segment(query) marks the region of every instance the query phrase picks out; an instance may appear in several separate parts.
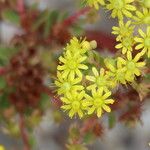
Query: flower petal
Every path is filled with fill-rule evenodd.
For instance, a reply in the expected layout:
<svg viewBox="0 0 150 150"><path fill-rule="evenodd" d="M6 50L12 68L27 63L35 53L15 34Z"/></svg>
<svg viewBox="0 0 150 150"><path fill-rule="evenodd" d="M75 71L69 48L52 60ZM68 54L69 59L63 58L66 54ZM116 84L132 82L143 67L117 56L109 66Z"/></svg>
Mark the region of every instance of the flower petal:
<svg viewBox="0 0 150 150"><path fill-rule="evenodd" d="M94 66L92 69L93 73L95 76L99 76L99 74L96 68Z"/></svg>
<svg viewBox="0 0 150 150"><path fill-rule="evenodd" d="M138 31L140 35L144 38L145 38L146 34L140 29Z"/></svg>
<svg viewBox="0 0 150 150"><path fill-rule="evenodd" d="M114 102L114 100L112 99L107 99L106 101L105 99L105 104L113 104Z"/></svg>
<svg viewBox="0 0 150 150"><path fill-rule="evenodd" d="M88 66L87 66L83 64L79 64L78 68L86 70L88 69Z"/></svg>
<svg viewBox="0 0 150 150"><path fill-rule="evenodd" d="M102 113L102 109L100 108L98 108L97 111L97 117L101 117Z"/></svg>
<svg viewBox="0 0 150 150"><path fill-rule="evenodd" d="M90 81L95 82L96 78L92 76L88 76L87 74L86 79Z"/></svg>
<svg viewBox="0 0 150 150"><path fill-rule="evenodd" d="M88 109L88 113L89 115L93 113L95 111L95 107L93 105L92 107Z"/></svg>
<svg viewBox="0 0 150 150"><path fill-rule="evenodd" d="M108 98L111 94L111 92L109 92L105 93L102 97L104 99Z"/></svg>
<svg viewBox="0 0 150 150"><path fill-rule="evenodd" d="M111 111L110 107L104 104L102 107L106 112L111 112Z"/></svg>

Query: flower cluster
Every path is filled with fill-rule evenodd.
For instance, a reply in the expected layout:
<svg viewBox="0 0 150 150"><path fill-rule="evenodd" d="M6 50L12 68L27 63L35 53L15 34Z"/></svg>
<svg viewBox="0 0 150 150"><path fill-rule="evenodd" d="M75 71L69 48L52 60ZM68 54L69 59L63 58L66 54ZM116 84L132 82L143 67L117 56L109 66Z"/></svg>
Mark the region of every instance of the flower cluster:
<svg viewBox="0 0 150 150"><path fill-rule="evenodd" d="M111 29L113 29L112 34L117 35L116 40L118 42L119 42L115 47L116 49L120 49L122 52L122 54L126 54L128 52L132 52L134 47L138 50L141 50L143 55L146 54L149 58L150 56L150 4L149 0L142 0L138 2L139 7L135 5L135 0L106 0L108 1L104 1L104 8L105 8L111 11L111 17L114 18L118 18L118 26L119 27L115 26ZM90 1L86 0L89 5L89 6L94 5L98 3L98 1ZM143 32L139 27L139 25L146 25L146 32ZM135 27L139 28L138 30L139 35L134 35ZM124 20L127 20L125 23ZM136 48L135 46L136 44Z"/></svg>
<svg viewBox="0 0 150 150"><path fill-rule="evenodd" d="M84 70L88 70L87 61L87 53L93 49L96 48L96 42L94 41L89 42L85 39L81 39L79 40L75 37L72 38L70 42L66 47L65 49L65 53L61 56L59 57L60 63L57 68L58 72L57 73L57 79L54 84L58 87L57 91L58 95L62 98L60 98L63 104L61 108L65 111L69 111L69 116L71 119L74 115L79 114L77 115L81 118L86 114L91 114L95 112L99 118L104 110L108 112L110 112L110 108L106 105L108 104L112 104L114 101L108 98L111 94L111 92L109 92L110 82L107 75L105 75L105 71L102 67L99 74L95 67L92 68L94 76L89 76L84 73ZM90 81L95 82L86 88L85 89L85 85L82 85L83 79L85 80L86 79ZM91 90L91 94L87 93L86 89L87 90ZM103 83L100 82L102 81Z"/></svg>
<svg viewBox="0 0 150 150"><path fill-rule="evenodd" d="M135 6L135 0L106 0L108 1L100 0L85 0L87 5L94 7L98 9L100 4L107 9L111 11L111 18L118 18L118 26L114 26L112 29L112 34L116 35L116 39L117 43L115 48L121 51L120 56L113 58L106 58L104 61L104 65L100 64L101 68L97 68L87 60L89 52L94 53L90 50L96 49L96 42L94 41L89 42L84 39L77 39L75 36L66 47L63 56L59 56L60 64L57 69L58 71L57 75L57 79L55 83L58 88L57 91L63 104L61 108L66 111L69 111L69 117L71 118L77 114L81 118L86 115L90 115L95 114L100 118L104 111L108 112L112 111L109 105L114 103L114 101L111 97L111 94L114 88L121 84L125 85L128 84L135 83L137 78L142 75L142 70L146 64L146 61L143 59L145 54L150 58L150 16L149 3L145 1L141 1L137 2L142 7ZM143 24L146 25L146 32L142 29L139 28L139 24ZM138 28L138 32L135 32L137 28Z"/></svg>
<svg viewBox="0 0 150 150"><path fill-rule="evenodd" d="M105 71L102 67L99 74L97 70L94 66L92 69L94 76L90 76L86 74L84 70L89 70L89 67L87 65L87 56L88 52L95 48L96 48L96 42L94 41L89 42L84 39L79 40L75 37L72 38L70 42L66 47L63 56L59 56L60 65L58 65L57 70L58 70L57 75L57 79L54 84L58 87L57 92L63 104L61 108L65 111L69 111L69 117L71 118L77 114L81 118L85 115L90 115L94 113L96 113L99 118L104 110L108 112L112 111L108 105L109 104L111 104L115 101L111 99L108 97L112 94L109 90L112 86L112 82L108 80L109 76L105 74ZM94 83L86 87L86 85L82 84L83 80L84 80L92 82Z"/></svg>
<svg viewBox="0 0 150 150"><path fill-rule="evenodd" d="M60 64L57 68L58 70L57 75L57 79L54 84L58 87L57 92L63 104L61 107L64 111L69 111L69 117L71 118L77 114L81 119L85 115L90 115L94 113L100 118L104 111L108 112L112 111L108 104L113 104L114 100L110 98L111 94L111 90L119 84L125 84L133 82L136 78L136 76L141 76L141 69L145 66L145 62L140 60L143 54L142 52L133 57L131 52L128 50L126 57L119 57L115 59L105 59L105 67L98 70L93 65L92 70L92 75L88 75L90 71L87 59L87 53L92 49L96 47L95 41L88 42L84 39L79 40L74 37L66 47L63 56L59 56ZM76 50L75 52L75 48L77 48Z"/></svg>
<svg viewBox="0 0 150 150"><path fill-rule="evenodd" d="M106 58L105 63L108 70L107 73L108 76L112 78L111 79L115 85L116 87L119 83L123 84L126 84L134 81L136 77L136 76L140 76L141 74L142 69L145 65L145 62L143 61L138 61L141 59L142 55L143 54L139 53L133 58L132 57L132 53L130 52L128 52L126 57L125 58L119 57L115 59L117 60L114 60L114 63L109 62Z"/></svg>
<svg viewBox="0 0 150 150"><path fill-rule="evenodd" d="M141 54L147 54L148 57L150 57L150 26L147 26L146 33L144 33L142 29L138 29L138 31L139 35L135 36L133 34L135 25L134 27L133 23L134 25L134 22L128 21L125 25L121 20L121 23L119 23L119 27L113 27L113 29L112 33L119 36L116 37L116 41L121 42L115 46L117 47L115 48L120 49L122 50L122 54L126 54L128 52L132 52L135 45L135 49L137 50L141 50Z"/></svg>

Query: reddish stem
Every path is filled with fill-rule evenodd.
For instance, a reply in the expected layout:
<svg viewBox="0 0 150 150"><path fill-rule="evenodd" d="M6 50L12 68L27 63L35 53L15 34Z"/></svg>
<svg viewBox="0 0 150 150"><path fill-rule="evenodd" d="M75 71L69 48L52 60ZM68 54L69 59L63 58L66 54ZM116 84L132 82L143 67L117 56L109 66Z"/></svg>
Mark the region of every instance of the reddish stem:
<svg viewBox="0 0 150 150"><path fill-rule="evenodd" d="M20 17L21 24L22 24L26 17L26 13L24 0L17 0L17 8L16 8Z"/></svg>
<svg viewBox="0 0 150 150"><path fill-rule="evenodd" d="M4 67L0 67L0 76L5 74L6 73L6 69Z"/></svg>
<svg viewBox="0 0 150 150"><path fill-rule="evenodd" d="M20 113L20 118L19 122L20 130L22 138L24 145L24 150L31 150L30 147L29 141L27 133L25 129L25 123L23 114Z"/></svg>
<svg viewBox="0 0 150 150"><path fill-rule="evenodd" d="M18 11L20 15L24 14L25 11L24 0L18 0L17 3L17 11Z"/></svg>

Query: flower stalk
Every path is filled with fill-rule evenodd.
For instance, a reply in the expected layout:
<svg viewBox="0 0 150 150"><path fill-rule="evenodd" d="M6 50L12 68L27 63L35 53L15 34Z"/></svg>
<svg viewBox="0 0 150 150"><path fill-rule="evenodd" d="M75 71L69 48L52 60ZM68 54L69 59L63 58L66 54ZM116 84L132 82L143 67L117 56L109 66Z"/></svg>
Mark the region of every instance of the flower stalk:
<svg viewBox="0 0 150 150"><path fill-rule="evenodd" d="M29 142L29 140L25 126L25 123L24 116L21 112L19 115L19 122L20 130L22 138L22 139L24 146L24 150L31 150Z"/></svg>

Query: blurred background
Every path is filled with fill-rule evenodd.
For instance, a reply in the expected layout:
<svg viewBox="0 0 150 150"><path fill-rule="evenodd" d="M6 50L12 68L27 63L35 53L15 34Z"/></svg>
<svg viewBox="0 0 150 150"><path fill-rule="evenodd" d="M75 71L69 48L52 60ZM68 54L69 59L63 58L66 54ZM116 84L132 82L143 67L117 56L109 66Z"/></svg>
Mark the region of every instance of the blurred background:
<svg viewBox="0 0 150 150"><path fill-rule="evenodd" d="M40 83L36 86L47 86L45 87L53 86L52 81L54 79L54 75L56 71L57 59L64 46L73 35L86 35L90 39L102 40L99 46L99 50L105 49L104 55L111 56L113 55L114 38L111 34L112 26L117 24L116 20L110 18L110 14L102 9L98 12L91 11L88 15L80 15L73 27L66 26L62 28L60 25L63 19L73 15L81 9L80 1L76 0L24 0L27 11L27 16L24 15L23 8L18 9L20 5L14 0L0 0L0 11L1 15L0 26L0 57L1 71L4 66L8 66L8 70L13 70L13 75L15 74L14 63L14 59L18 60L18 56L24 59L24 55L30 55L30 51L28 54L17 54L18 49L28 49L36 54L35 49L38 49L38 55L34 56L33 63L42 61L42 65L46 68L46 72L40 74L41 78L44 78L44 83ZM49 97L48 95L52 96L50 91L46 90L48 94L43 96L47 102L44 102L44 106L40 109L36 108L37 112L30 112L29 116L33 116L27 122L27 124L32 124L32 120L36 120L38 123L29 128L29 132L33 130L33 135L31 135L31 143L37 143L33 147L34 150L61 150L65 149L65 143L69 143L67 141L69 134L68 129L71 122L75 124L80 121L76 120L72 121L65 116L62 116L58 106L55 103L55 99ZM130 126L117 122L111 130L108 126L108 118L105 116L100 120L105 127L103 136L99 138L95 138L92 144L89 142L87 147L91 150L150 150L150 146L148 145L150 142L150 104L148 99L142 106L142 111L140 119L137 123ZM9 107L5 113L6 117L2 115L0 118L6 120L1 122L0 144L3 144L6 148L6 150L19 150L23 149L23 143L18 134L19 126L14 125L18 120L18 112L24 108L21 104L17 105L17 112L16 112ZM7 90L7 86L3 86L1 78L0 88L4 87L2 92L7 93L7 97L11 98L17 93L8 93ZM48 11L54 14L52 15L49 13L49 17L53 17L53 21L46 24L43 29L42 23L47 21L46 18ZM18 20L18 16L10 10L14 10L22 15L22 23L20 24ZM8 73L7 82L14 79L11 73ZM50 23L52 26L51 36L47 35L47 31L49 33ZM0 98L3 104L4 96L3 94ZM35 32L31 32L31 24ZM40 113L40 121L38 122L36 118L38 118ZM72 150L80 150L79 148L69 149ZM42 71L34 68L38 73ZM12 100L16 106L17 101ZM3 108L0 108L3 115ZM7 123L9 124L6 129L5 127ZM37 20L33 19L37 15ZM34 89L38 91L42 89ZM86 139L90 141L90 137ZM52 79L48 77L51 75ZM9 112L11 115L8 117ZM40 19L45 17L45 19ZM33 85L33 87L37 85Z"/></svg>

